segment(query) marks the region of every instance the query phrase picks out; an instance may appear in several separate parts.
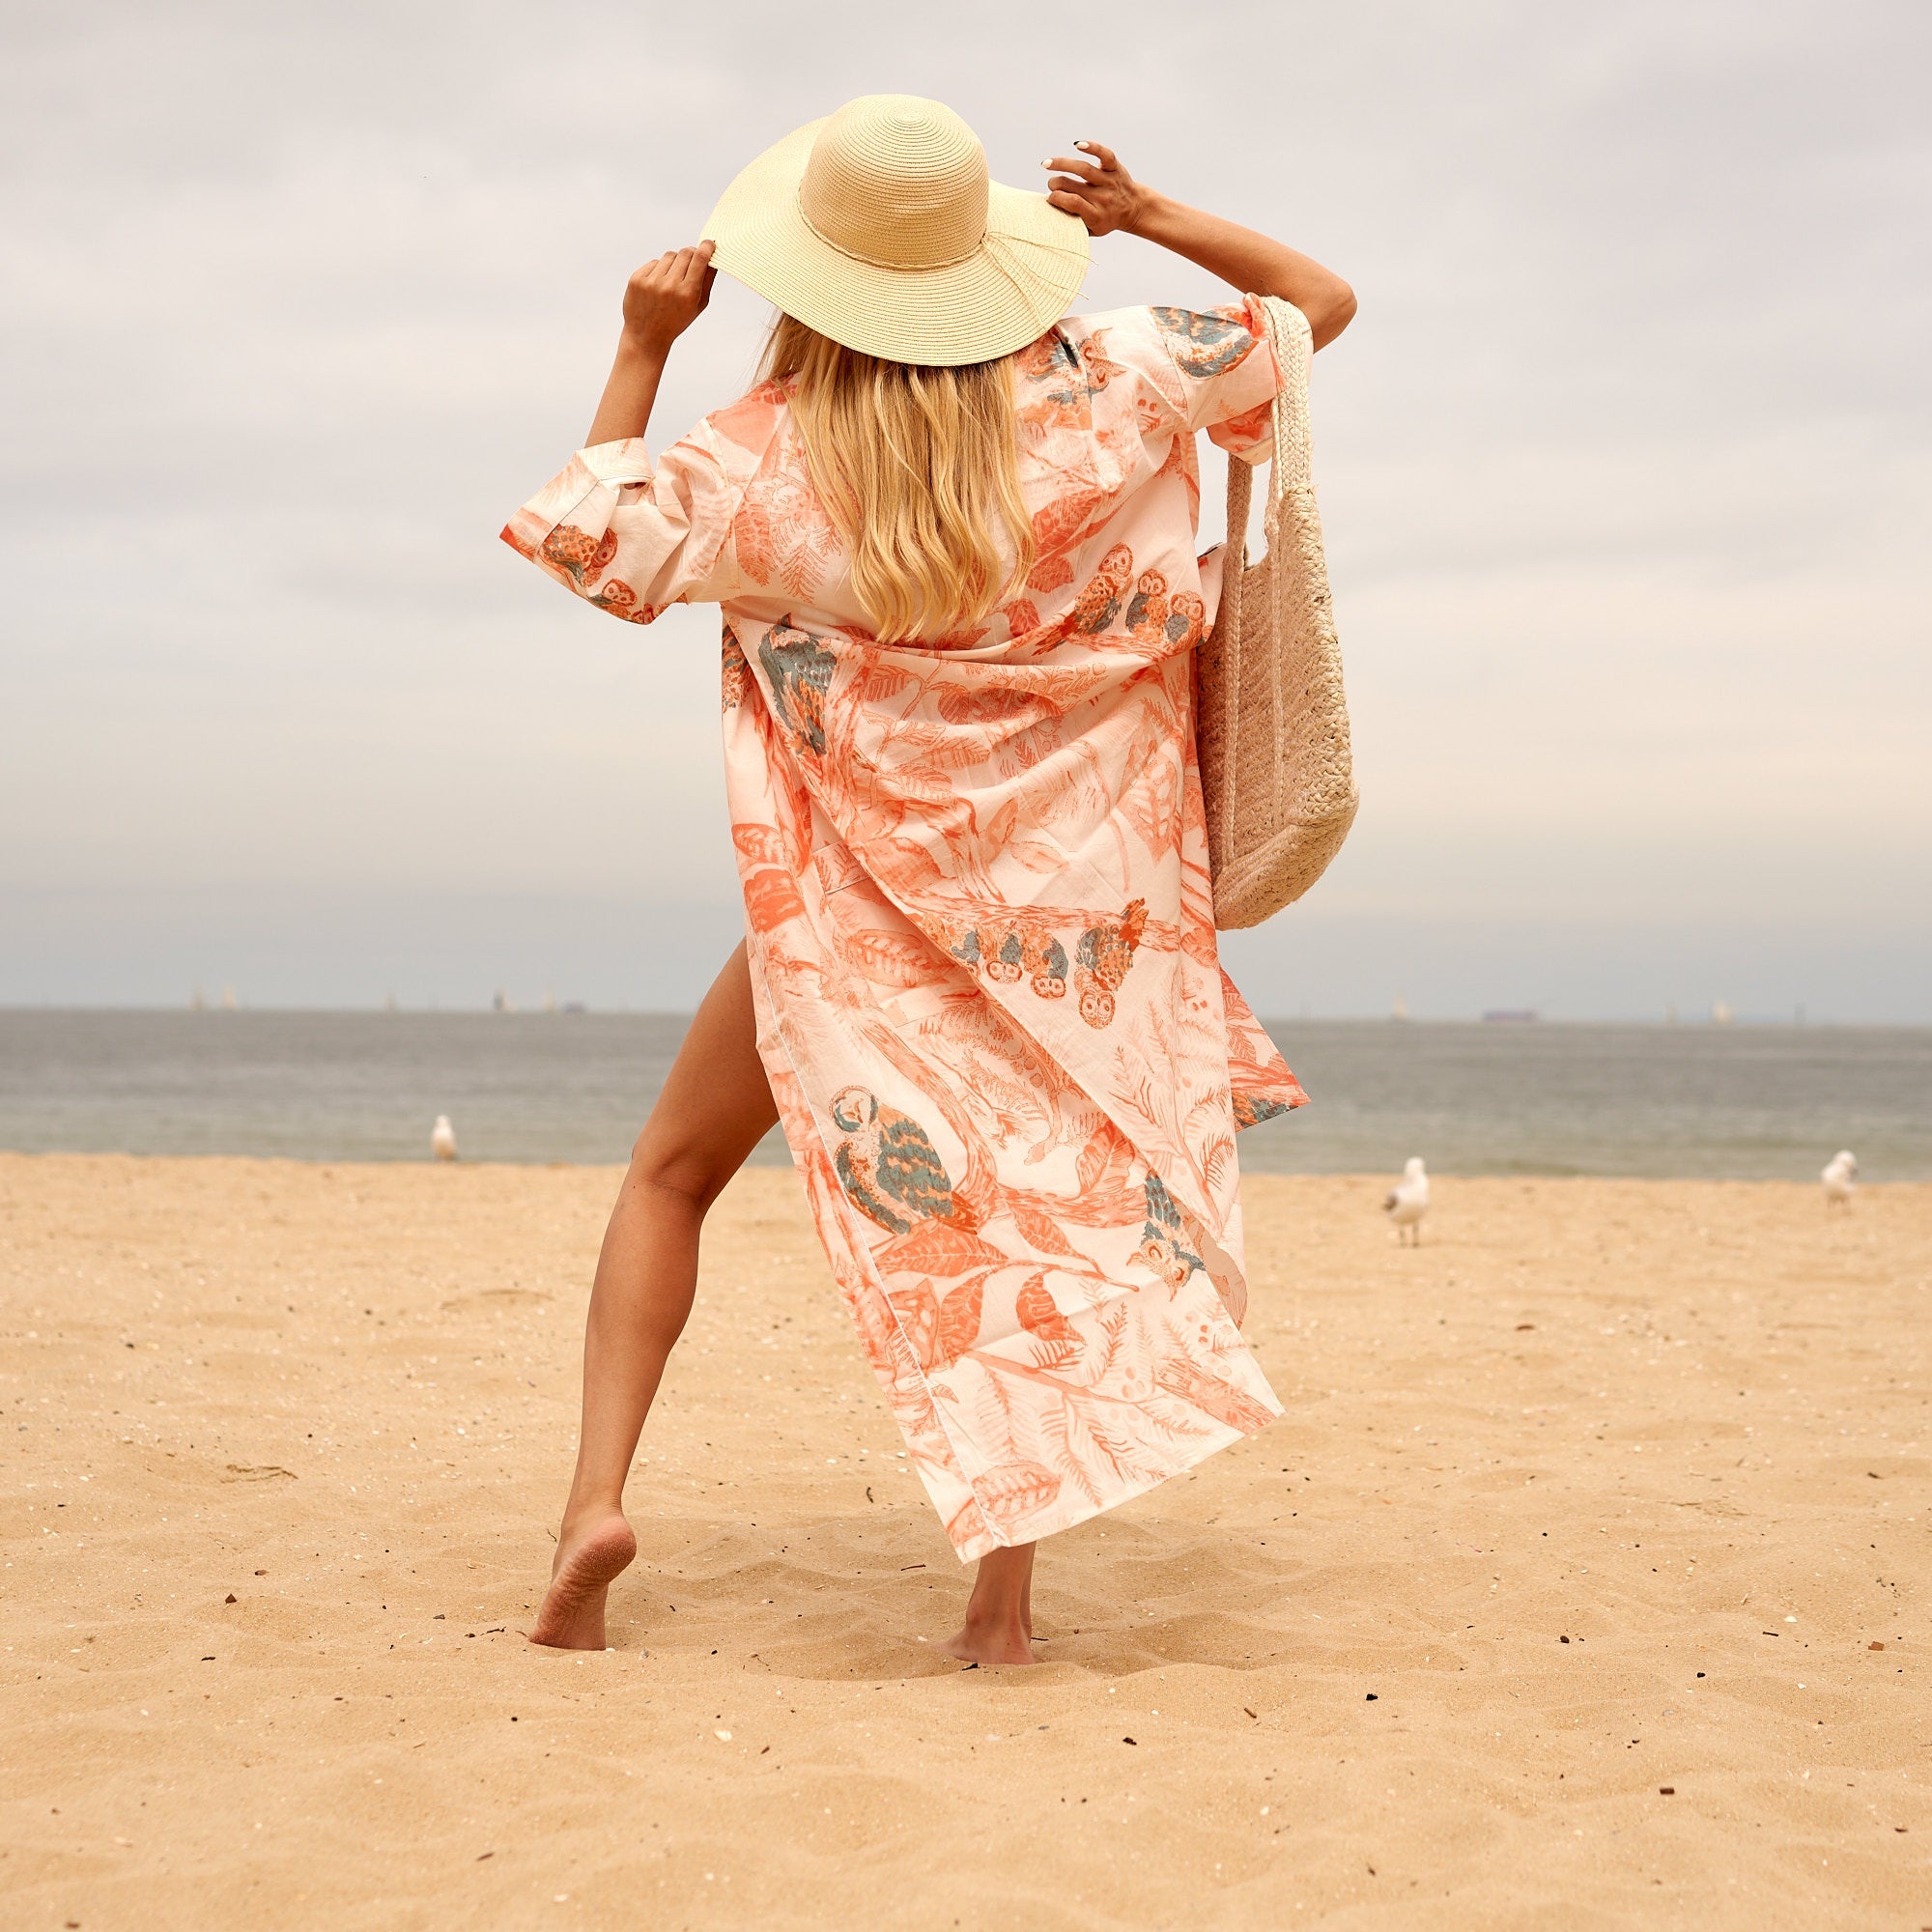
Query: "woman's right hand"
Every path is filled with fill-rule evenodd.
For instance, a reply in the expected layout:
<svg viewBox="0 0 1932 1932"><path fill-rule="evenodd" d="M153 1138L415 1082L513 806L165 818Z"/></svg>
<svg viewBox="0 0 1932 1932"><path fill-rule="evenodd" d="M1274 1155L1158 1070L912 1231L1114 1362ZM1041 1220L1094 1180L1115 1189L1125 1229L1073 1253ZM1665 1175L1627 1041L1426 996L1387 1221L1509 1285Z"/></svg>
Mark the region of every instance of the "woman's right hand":
<svg viewBox="0 0 1932 1932"><path fill-rule="evenodd" d="M709 241L668 253L637 270L628 280L623 302L624 330L637 346L661 357L705 308L716 273L710 265L715 243Z"/></svg>

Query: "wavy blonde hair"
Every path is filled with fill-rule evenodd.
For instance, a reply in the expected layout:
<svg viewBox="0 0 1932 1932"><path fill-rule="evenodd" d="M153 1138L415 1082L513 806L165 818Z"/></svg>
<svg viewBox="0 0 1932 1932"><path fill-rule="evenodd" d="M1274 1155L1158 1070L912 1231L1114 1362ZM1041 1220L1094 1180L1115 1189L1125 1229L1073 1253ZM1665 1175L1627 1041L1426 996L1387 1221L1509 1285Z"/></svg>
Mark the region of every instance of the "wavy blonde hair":
<svg viewBox="0 0 1932 1932"><path fill-rule="evenodd" d="M853 591L881 641L933 640L965 628L988 613L1036 560L1033 528L1019 490L1011 355L955 367L929 367L882 359L847 349L781 312L773 327L759 374L786 384L813 486L848 548Z"/></svg>

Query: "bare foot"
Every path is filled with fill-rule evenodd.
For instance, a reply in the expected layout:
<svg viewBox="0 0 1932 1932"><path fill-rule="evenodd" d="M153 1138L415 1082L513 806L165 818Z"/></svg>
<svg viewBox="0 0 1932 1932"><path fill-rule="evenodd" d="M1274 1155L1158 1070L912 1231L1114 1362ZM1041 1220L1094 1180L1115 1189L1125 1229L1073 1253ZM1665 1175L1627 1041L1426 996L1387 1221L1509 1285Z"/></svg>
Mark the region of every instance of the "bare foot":
<svg viewBox="0 0 1932 1932"><path fill-rule="evenodd" d="M969 1618L959 1631L938 1646L942 1652L967 1664L989 1667L1028 1665L1037 1662L1027 1632L1016 1624L983 1625Z"/></svg>
<svg viewBox="0 0 1932 1932"><path fill-rule="evenodd" d="M635 1559L637 1539L623 1515L614 1511L582 1523L567 1526L554 1564L553 1577L529 1637L531 1642L553 1647L600 1650L606 1647L606 1603L610 1583Z"/></svg>

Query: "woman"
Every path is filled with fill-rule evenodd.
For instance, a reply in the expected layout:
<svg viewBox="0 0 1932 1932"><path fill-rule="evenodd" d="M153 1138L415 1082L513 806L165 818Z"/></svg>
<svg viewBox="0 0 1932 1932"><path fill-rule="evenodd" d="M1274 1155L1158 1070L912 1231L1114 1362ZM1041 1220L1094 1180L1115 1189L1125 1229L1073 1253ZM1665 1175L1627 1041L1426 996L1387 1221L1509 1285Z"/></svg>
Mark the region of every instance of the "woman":
<svg viewBox="0 0 1932 1932"><path fill-rule="evenodd" d="M837 1281L952 1544L980 1569L952 1654L970 1664L1029 1663L1035 1542L1146 1490L1280 1413L1236 1327L1245 1308L1234 1132L1305 1097L1219 966L1191 718L1191 652L1211 621L1219 561L1196 564L1196 430L1245 460L1264 456L1278 371L1249 304L1057 320L1086 273L1089 236L1122 230L1165 245L1246 292L1281 296L1306 312L1319 347L1354 312L1348 285L1295 251L1142 186L1096 142L1054 162L1044 197L991 185L979 140L938 102L869 96L781 141L733 182L700 242L633 275L615 362L582 452L503 532L518 550L611 614L645 623L672 601L722 603L724 755L749 932L705 999L636 1149L603 1247L589 1306L580 1456L534 1641L601 1647L608 1587L637 1550L620 1500L644 1418L692 1303L703 1213L771 1124L781 1120ZM779 305L760 384L653 462L641 442L669 347L702 310L720 267Z"/></svg>

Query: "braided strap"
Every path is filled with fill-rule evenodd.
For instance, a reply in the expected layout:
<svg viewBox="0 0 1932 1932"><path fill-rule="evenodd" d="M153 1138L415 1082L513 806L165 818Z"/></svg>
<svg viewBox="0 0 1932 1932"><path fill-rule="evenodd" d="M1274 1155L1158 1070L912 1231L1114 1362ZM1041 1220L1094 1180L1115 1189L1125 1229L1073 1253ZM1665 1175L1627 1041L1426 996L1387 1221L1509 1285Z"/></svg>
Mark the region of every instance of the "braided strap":
<svg viewBox="0 0 1932 1932"><path fill-rule="evenodd" d="M1229 459L1227 564L1215 628L1197 653L1197 738L1212 867L1216 923L1223 929L1255 925L1306 893L1339 850L1356 810L1349 722L1311 470L1307 395L1311 339L1306 317L1279 298L1255 298L1283 379L1271 412L1271 474L1263 517L1266 554L1250 564L1246 541L1252 484L1251 466Z"/></svg>

